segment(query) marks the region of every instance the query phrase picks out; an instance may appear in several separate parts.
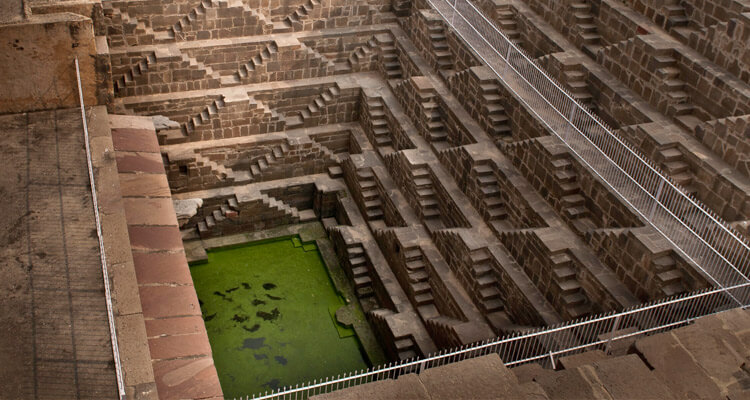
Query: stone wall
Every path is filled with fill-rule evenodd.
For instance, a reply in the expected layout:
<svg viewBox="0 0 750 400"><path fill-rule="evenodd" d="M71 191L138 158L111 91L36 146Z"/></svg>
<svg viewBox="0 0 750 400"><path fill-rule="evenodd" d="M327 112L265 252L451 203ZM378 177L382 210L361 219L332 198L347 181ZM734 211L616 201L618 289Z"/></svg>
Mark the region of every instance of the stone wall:
<svg viewBox="0 0 750 400"><path fill-rule="evenodd" d="M115 92L118 97L135 96L193 90L217 89L221 84L221 76L202 63L176 49L167 49L148 54L132 68L121 75L114 75Z"/></svg>
<svg viewBox="0 0 750 400"><path fill-rule="evenodd" d="M567 251L553 252L542 239L533 230L512 233L505 233L501 236L504 245L523 268L526 274L544 296L555 308L560 315L567 319L580 317L584 315L603 311L603 307L612 300L603 301L592 297L593 293L589 293L581 287L585 280L581 278L581 268L573 259ZM573 301L572 296L579 297ZM563 270L567 270L566 275L563 274Z"/></svg>
<svg viewBox="0 0 750 400"><path fill-rule="evenodd" d="M676 256L669 243L657 232L649 227L644 228L617 230L601 230L591 231L586 238L591 247L596 250L600 259L611 269L616 273L618 277L640 301L664 297L709 286L704 276L680 257Z"/></svg>
<svg viewBox="0 0 750 400"><path fill-rule="evenodd" d="M739 13L750 11L750 4L744 0L682 0L677 5L672 2L661 0L624 0L628 5L652 20L659 25L667 29L678 26L681 21L669 17L678 16L686 17L691 26L699 28L707 27L737 17Z"/></svg>
<svg viewBox="0 0 750 400"><path fill-rule="evenodd" d="M734 18L709 27L703 30L691 33L688 44L710 60L731 73L746 83L750 84L750 49L746 45L750 40L750 12L742 13L739 18Z"/></svg>
<svg viewBox="0 0 750 400"><path fill-rule="evenodd" d="M733 117L705 122L696 126L694 133L697 139L718 155L733 168L747 177L750 177L750 114L737 117Z"/></svg>
<svg viewBox="0 0 750 400"><path fill-rule="evenodd" d="M750 113L750 99L748 87L729 76L719 74L703 61L677 50L673 42L658 35L642 35L606 48L598 54L597 60L614 75L661 112L674 117L691 113L700 119L713 119ZM684 92L688 97L676 97ZM698 108L690 109L691 104Z"/></svg>
<svg viewBox="0 0 750 400"><path fill-rule="evenodd" d="M673 136L677 127L664 125L657 122L628 127L623 130L630 142L636 144L646 157L650 159L677 182L725 220L732 221L750 218L750 186L746 180L734 170L742 172L747 157L733 150L746 148L742 131L745 127L743 117L737 117L711 121L697 125L694 133L699 140L705 140L706 145L710 144L715 146L716 155L705 152L694 143L679 143ZM734 171L726 168L719 156L733 163Z"/></svg>
<svg viewBox="0 0 750 400"><path fill-rule="evenodd" d="M566 147L559 139L552 137L543 137L505 147L514 153L509 154L514 164L521 172L558 212L559 215L575 229L599 227L617 227L640 226L642 222L600 182L592 176L590 172L571 158Z"/></svg>
<svg viewBox="0 0 750 400"><path fill-rule="evenodd" d="M78 59L83 87L84 103L88 106L107 103L106 96L100 100L97 87L96 57L97 53L92 20L76 14L66 13L33 16L17 23L6 25L0 25L0 35L3 39L0 45L0 92L0 113L15 113L45 109L80 107L74 59Z"/></svg>
<svg viewBox="0 0 750 400"><path fill-rule="evenodd" d="M307 138L289 138L282 140L275 138L261 142L250 141L245 143L223 145L219 141L213 147L185 152L165 153L168 162L167 175L173 192L183 192L230 186L242 183L258 182L288 178L326 172L327 168L338 163L336 157L325 147Z"/></svg>
<svg viewBox="0 0 750 400"><path fill-rule="evenodd" d="M234 74L243 64L247 63L269 45L275 44L275 41L262 41L258 42L246 42L233 44L189 47L185 47L180 50L187 54L198 62L210 67L215 71L219 72L222 76Z"/></svg>
<svg viewBox="0 0 750 400"><path fill-rule="evenodd" d="M514 6L509 9L515 11L514 15L520 37L521 46L531 58L537 58L553 52L561 51L563 49L549 37L540 31L538 24L539 20L529 15L517 11Z"/></svg>
<svg viewBox="0 0 750 400"><path fill-rule="evenodd" d="M267 1L257 0L249 0L246 4L250 8L269 16L272 21L280 22L289 21L289 16L296 15L289 25L293 31L304 31L376 24L391 21L394 17L383 14L391 10L390 0L358 0L354 1L340 0L296 0L289 2L282 0ZM307 7L306 12L297 12L302 7Z"/></svg>
<svg viewBox="0 0 750 400"><path fill-rule="evenodd" d="M276 112L268 108L261 102L243 92L238 92L225 95L221 100L212 102L202 110L182 125L182 129L188 141L200 141L262 134L283 130L284 122Z"/></svg>
<svg viewBox="0 0 750 400"><path fill-rule="evenodd" d="M488 223L494 220L503 219L515 229L525 229L546 226L546 222L531 206L521 190L530 189L526 183L519 180L520 176L512 176L506 175L507 169L498 168L498 162L481 155L480 145L458 147L442 152L440 156L441 162L452 175L456 183L472 204ZM483 191L490 176L492 184L499 186L499 202L491 201L494 193L488 195ZM501 206L504 214L496 214L493 209ZM490 171L490 175L480 174L479 170ZM473 149L480 155L474 154Z"/></svg>
<svg viewBox="0 0 750 400"><path fill-rule="evenodd" d="M253 84L257 83L328 76L334 74L334 63L315 51L293 38L288 39L277 39L253 56L240 60L232 74L234 81L224 80L228 84Z"/></svg>

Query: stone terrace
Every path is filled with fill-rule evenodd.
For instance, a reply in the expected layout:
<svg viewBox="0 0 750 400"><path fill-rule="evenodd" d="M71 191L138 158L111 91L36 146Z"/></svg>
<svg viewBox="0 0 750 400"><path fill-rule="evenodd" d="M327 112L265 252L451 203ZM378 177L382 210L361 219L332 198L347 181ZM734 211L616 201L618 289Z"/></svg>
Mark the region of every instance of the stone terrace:
<svg viewBox="0 0 750 400"><path fill-rule="evenodd" d="M158 0L105 1L101 29L108 36L113 100L111 112L152 117L173 200L179 205L199 198L203 205L177 218L184 243L194 249L205 238L315 220L322 221L372 326L392 360L405 359L499 335L614 310L708 286L707 276L681 255L560 142L506 84L497 79L423 1L367 1L307 0L258 2L234 0L178 0L164 7ZM741 225L750 219L750 160L747 145L750 134L750 83L747 76L747 9L736 0L721 13L692 6L655 8L654 2L509 0L483 0L476 4L568 89L701 200L729 221ZM636 361L623 357L624 369Z"/></svg>
<svg viewBox="0 0 750 400"><path fill-rule="evenodd" d="M351 399L355 398L386 399L405 397L412 399L458 399L481 398L510 399L647 399L721 398L738 399L747 397L750 376L746 369L746 358L750 352L747 341L750 330L750 313L740 309L702 318L693 325L657 335L630 340L610 356L598 350L562 357L557 362L557 369L548 369L536 364L528 364L510 369L506 368L497 355L493 354L430 369L418 374L405 374L396 379L382 380L328 394L313 396L315 400Z"/></svg>

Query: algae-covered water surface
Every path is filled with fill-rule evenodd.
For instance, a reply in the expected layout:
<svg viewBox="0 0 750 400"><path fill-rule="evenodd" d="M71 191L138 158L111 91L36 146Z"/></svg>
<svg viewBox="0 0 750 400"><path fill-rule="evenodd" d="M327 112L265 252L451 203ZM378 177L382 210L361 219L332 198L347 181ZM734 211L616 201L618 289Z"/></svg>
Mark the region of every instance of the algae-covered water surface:
<svg viewBox="0 0 750 400"><path fill-rule="evenodd" d="M200 304L225 398L242 396L367 367L354 331L337 323L334 316L336 310L345 304L334 288L315 244L302 244L297 237L283 239L208 252L208 262L190 267Z"/></svg>

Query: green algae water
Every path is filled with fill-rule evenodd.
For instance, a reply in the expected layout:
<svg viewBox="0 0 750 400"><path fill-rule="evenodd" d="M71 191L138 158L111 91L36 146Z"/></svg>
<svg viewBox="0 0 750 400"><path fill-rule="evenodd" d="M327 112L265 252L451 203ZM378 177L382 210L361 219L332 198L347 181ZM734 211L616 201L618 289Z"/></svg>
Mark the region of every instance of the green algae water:
<svg viewBox="0 0 750 400"><path fill-rule="evenodd" d="M334 316L337 309L346 304L334 288L315 244L302 244L298 237L294 237L208 252L208 262L190 268L200 303L222 389L226 398L239 397L368 367L354 331L337 323Z"/></svg>

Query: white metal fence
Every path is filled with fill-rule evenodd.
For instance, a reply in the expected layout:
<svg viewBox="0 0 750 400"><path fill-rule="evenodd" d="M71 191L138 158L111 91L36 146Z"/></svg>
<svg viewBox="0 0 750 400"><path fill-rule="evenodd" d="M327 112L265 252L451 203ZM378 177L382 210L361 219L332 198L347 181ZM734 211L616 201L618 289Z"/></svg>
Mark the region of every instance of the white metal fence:
<svg viewBox="0 0 750 400"><path fill-rule="evenodd" d="M313 395L325 393L383 379L394 379L404 374L415 373L431 368L493 353L498 354L507 367L535 361L553 365L559 357L596 349L607 351L613 343L636 336L656 333L690 323L697 318L737 307L734 293L748 291L750 282L731 287L707 289L675 298L644 304L624 311L586 318L578 321L572 321L551 327L542 328L443 351L422 359L407 360L364 370L313 381L306 384L283 388L252 397L252 399L305 399Z"/></svg>
<svg viewBox="0 0 750 400"><path fill-rule="evenodd" d="M98 205L98 199L94 177L87 120L83 95L78 58L73 62L75 67L81 112L87 161L88 173L95 219L104 287L104 291L113 356L119 399L124 400L126 395L123 380L123 375L113 311L110 283L107 266L107 262L103 239L101 222Z"/></svg>
<svg viewBox="0 0 750 400"><path fill-rule="evenodd" d="M469 0L427 0L454 30L494 72L528 107L532 112L615 192L679 250L688 259L697 265L716 287L725 287L747 282L750 265L750 247L744 237L733 229L718 216L663 173L654 164L615 133L598 117L575 100L571 94L552 78L499 30ZM749 292L731 293L742 298L736 299L738 305L747 304Z"/></svg>
<svg viewBox="0 0 750 400"><path fill-rule="evenodd" d="M469 0L427 0L456 32L533 113L615 192L679 250L687 258L700 268L716 288L642 305L625 311L592 317L441 352L423 359L402 361L364 371L355 372L278 390L252 398L263 399L298 399L378 380L395 378L401 375L496 352L508 367L534 361L553 363L556 357L594 349L607 350L611 343L638 335L654 333L686 324L697 318L717 312L750 305L750 281L747 276L750 262L750 247L745 239L718 216L663 173L649 160L616 134L592 112L577 102L571 95L503 34Z"/></svg>

